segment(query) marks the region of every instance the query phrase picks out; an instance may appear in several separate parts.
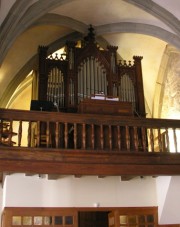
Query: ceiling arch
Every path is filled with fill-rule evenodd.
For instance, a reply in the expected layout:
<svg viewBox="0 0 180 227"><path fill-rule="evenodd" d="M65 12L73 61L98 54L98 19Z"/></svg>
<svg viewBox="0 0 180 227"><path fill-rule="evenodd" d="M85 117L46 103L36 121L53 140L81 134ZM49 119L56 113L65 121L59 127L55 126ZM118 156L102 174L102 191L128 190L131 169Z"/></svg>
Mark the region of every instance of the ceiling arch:
<svg viewBox="0 0 180 227"><path fill-rule="evenodd" d="M138 23L122 22L124 23L120 23L105 25L96 27L96 33L99 35L110 33L115 33L119 32L124 33L135 33L148 35L159 38L160 39L175 46L175 47L180 48L180 37L161 28L153 25L143 24Z"/></svg>
<svg viewBox="0 0 180 227"><path fill-rule="evenodd" d="M180 21L174 15L164 8L157 4L151 0L145 0L147 1L141 0L122 0L128 2L138 7L139 7L152 15L153 15L158 18L170 27L173 31L179 35L180 35Z"/></svg>
<svg viewBox="0 0 180 227"><path fill-rule="evenodd" d="M34 3L32 0L27 2L21 0L15 2L8 15L1 27L0 44L1 52L0 63L1 63L11 45L18 35L19 35L27 29L37 20L44 15L45 15L51 10L55 8L68 3L73 2L72 0L50 0L52 1L44 0L40 0ZM166 10L157 4L150 0L146 1L140 0L124 0L122 1L127 2L139 7L151 14L154 15L170 27L180 35L180 24L179 20ZM7 35L7 33L9 38L7 43L5 38Z"/></svg>
<svg viewBox="0 0 180 227"><path fill-rule="evenodd" d="M95 31L97 36L109 33L136 33L148 35L161 39L168 43L169 43L178 48L180 48L180 37L168 31L157 26L146 24L139 23L125 22L119 22L121 23L106 24L98 26L95 26ZM33 24L30 26L34 26L48 24L62 26L68 27L83 34L87 33L89 25L87 25L71 18L60 15L54 14L48 14L42 17Z"/></svg>

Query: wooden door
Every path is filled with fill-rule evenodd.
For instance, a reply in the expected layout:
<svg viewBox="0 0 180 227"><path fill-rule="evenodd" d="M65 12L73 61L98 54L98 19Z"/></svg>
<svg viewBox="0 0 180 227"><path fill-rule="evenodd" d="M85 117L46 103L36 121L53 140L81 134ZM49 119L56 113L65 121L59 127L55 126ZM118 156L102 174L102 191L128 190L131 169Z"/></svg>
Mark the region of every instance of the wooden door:
<svg viewBox="0 0 180 227"><path fill-rule="evenodd" d="M78 227L108 227L108 212L106 211L82 211L78 213Z"/></svg>
<svg viewBox="0 0 180 227"><path fill-rule="evenodd" d="M108 227L113 227L117 226L115 222L115 217L114 210L112 213L111 211L108 215Z"/></svg>

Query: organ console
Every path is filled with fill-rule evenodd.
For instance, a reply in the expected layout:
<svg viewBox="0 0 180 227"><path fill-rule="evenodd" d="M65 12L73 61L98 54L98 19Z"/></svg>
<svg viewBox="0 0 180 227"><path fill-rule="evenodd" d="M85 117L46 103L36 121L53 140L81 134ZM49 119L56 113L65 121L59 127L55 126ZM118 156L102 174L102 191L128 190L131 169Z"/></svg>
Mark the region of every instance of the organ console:
<svg viewBox="0 0 180 227"><path fill-rule="evenodd" d="M78 107L78 112L80 113L99 114L115 115L126 116L133 116L133 110L131 102L114 101L109 98L107 99L85 99L82 101L80 103Z"/></svg>

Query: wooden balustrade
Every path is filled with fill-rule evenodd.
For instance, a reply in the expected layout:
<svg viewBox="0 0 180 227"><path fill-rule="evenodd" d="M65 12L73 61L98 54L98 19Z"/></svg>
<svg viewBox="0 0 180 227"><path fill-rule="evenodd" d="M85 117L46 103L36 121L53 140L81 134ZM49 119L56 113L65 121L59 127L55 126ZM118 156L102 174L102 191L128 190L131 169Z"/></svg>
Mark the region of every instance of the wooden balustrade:
<svg viewBox="0 0 180 227"><path fill-rule="evenodd" d="M110 175L133 176L152 175L150 176L167 175L180 175L180 134L180 120L154 119L139 118L131 116L126 117L94 114L63 113L57 112L24 111L20 110L0 109L0 171L13 172L42 173L70 175L68 174L83 175L94 175L105 176Z"/></svg>
<svg viewBox="0 0 180 227"><path fill-rule="evenodd" d="M180 143L178 138L180 137L180 121L178 120L136 118L132 117L125 118L121 116L118 116L87 114L48 112L14 110L7 109L0 109L0 146L30 147L40 147L56 149L77 149L82 150L127 152L172 152L176 153L180 152Z"/></svg>

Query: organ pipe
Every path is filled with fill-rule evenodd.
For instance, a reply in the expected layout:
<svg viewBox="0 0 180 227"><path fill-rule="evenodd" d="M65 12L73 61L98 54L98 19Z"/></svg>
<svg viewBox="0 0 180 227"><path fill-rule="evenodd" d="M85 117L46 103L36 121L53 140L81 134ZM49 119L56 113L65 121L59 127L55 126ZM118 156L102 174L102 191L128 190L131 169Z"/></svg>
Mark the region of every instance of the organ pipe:
<svg viewBox="0 0 180 227"><path fill-rule="evenodd" d="M51 70L48 76L47 95L47 100L52 102L58 106L59 107L64 107L64 82L63 73L56 67Z"/></svg>
<svg viewBox="0 0 180 227"><path fill-rule="evenodd" d="M104 67L97 59L93 57L89 57L80 64L78 70L78 98L79 102L82 98L87 98L96 93L102 93L103 91L103 94L107 95L107 75L106 71Z"/></svg>
<svg viewBox="0 0 180 227"><path fill-rule="evenodd" d="M135 107L135 93L134 86L132 81L127 74L124 74L121 78L120 83L118 89L120 90L117 92L121 95L119 95L119 99L122 101L126 101L131 102L133 103L133 107Z"/></svg>

